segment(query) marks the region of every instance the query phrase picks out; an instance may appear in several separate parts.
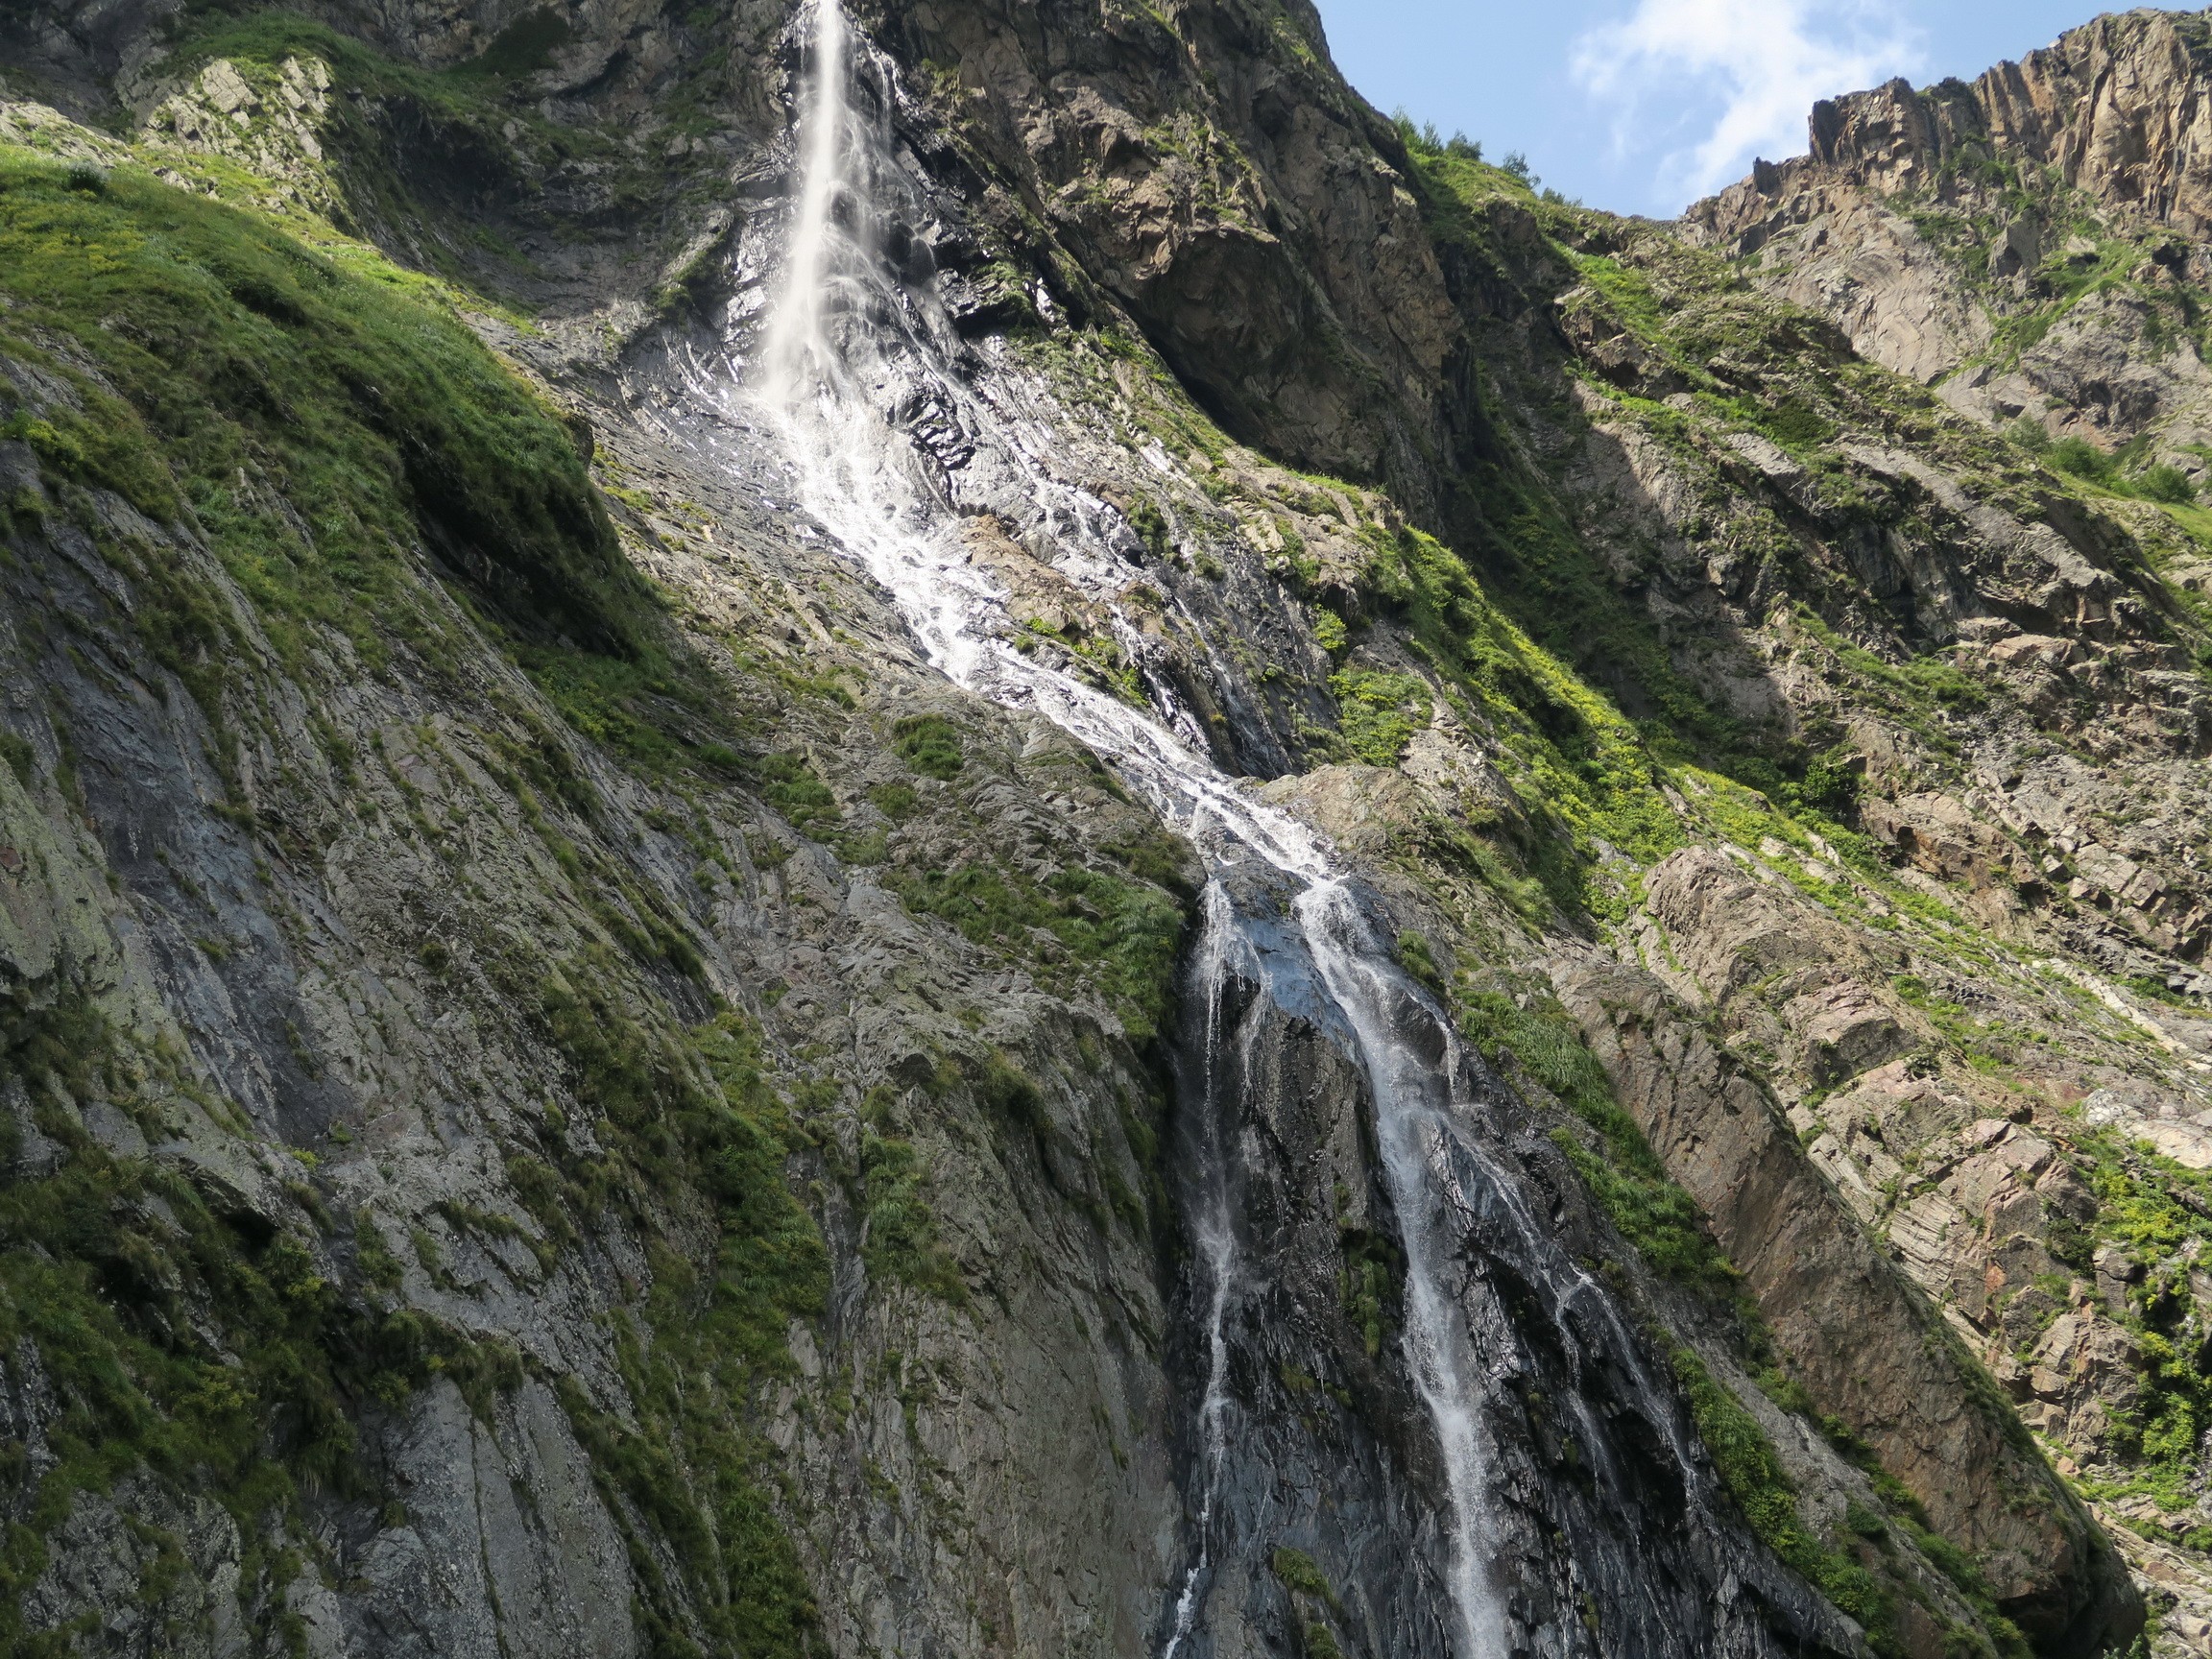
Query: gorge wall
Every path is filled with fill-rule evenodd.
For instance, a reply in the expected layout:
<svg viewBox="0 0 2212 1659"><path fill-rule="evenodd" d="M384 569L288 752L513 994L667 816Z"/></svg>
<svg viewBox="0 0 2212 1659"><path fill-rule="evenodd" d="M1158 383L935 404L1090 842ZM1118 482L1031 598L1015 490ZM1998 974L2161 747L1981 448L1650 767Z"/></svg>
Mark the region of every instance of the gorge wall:
<svg viewBox="0 0 2212 1659"><path fill-rule="evenodd" d="M0 1078L3 1633L23 1653L1986 1653L2212 1652L2212 1348L2208 816L2211 518L2196 502L2206 259L2194 132L2207 79L2202 18L2129 12L1967 87L1892 88L1819 107L1813 149L1665 227L1579 208L1380 117L1341 84L1304 3L854 5L834 79L819 6L35 4L0 17ZM823 194L825 328L795 402L759 395L809 180L805 111L833 84L873 150ZM850 375L826 439L795 447L790 421Z"/></svg>

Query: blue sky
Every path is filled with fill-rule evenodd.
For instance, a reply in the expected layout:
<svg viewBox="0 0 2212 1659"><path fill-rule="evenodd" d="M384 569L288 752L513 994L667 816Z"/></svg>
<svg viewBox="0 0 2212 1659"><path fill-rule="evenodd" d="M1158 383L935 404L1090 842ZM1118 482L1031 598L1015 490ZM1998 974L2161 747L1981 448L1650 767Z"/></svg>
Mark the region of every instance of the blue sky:
<svg viewBox="0 0 2212 1659"><path fill-rule="evenodd" d="M1951 74L1969 79L1998 60L2018 58L2097 12L2093 0L1317 0L1338 67L1373 104L1480 141L1491 159L1521 151L1546 183L1595 206L1666 216L1745 174L1755 154L1776 158L1802 152L1812 101L1904 75L1922 84Z"/></svg>

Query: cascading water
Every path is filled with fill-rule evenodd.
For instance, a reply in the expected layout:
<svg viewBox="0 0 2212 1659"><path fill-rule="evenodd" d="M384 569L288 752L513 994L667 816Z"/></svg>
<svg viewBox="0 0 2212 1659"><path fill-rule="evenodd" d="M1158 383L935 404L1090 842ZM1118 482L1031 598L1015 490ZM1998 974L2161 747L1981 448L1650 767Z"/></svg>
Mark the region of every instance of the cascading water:
<svg viewBox="0 0 2212 1659"><path fill-rule="evenodd" d="M1329 864L1309 830L1259 803L1196 755L1205 743L1190 716L1156 683L1157 718L1012 650L985 624L1003 620L1002 595L973 568L960 531L963 507L1010 497L1029 503L1040 533L1064 551L1063 573L1109 600L1135 573L1113 550L1103 523L1113 510L1052 478L1033 457L1047 440L983 403L951 369L952 342L926 289L885 271L883 206L909 189L892 159L887 108L863 111L854 94L885 97L890 69L853 34L836 0L819 0L798 136L804 175L780 285L748 380L781 434L801 502L891 592L932 663L953 681L1006 705L1036 709L1110 759L1181 828L1234 845L1304 880L1325 878ZM926 439L957 432L964 454L956 485ZM867 77L854 75L854 52L866 59ZM1133 627L1127 640L1143 657Z"/></svg>
<svg viewBox="0 0 2212 1659"><path fill-rule="evenodd" d="M892 131L895 76L832 0L813 0L795 146L799 187L765 315L736 318L724 370L693 374L693 391L774 438L798 502L893 598L931 663L958 685L1050 720L1094 749L1197 846L1212 872L1191 989L1204 998L1204 1125L1195 1153L1214 1170L1192 1224L1207 1325L1189 1559L1163 1616L1166 1659L1197 1645L1233 1521L1224 1503L1232 1450L1231 1322L1248 1291L1229 1178L1228 1102L1225 998L1232 981L1259 982L1285 1006L1301 996L1364 1074L1405 1265L1403 1373L1426 1411L1443 1474L1446 1648L1461 1659L1501 1659L1517 1648L1501 1559L1518 1538L1545 1531L1494 1518L1497 1471L1483 1408L1510 1362L1510 1320L1499 1313L1479 1333L1470 1312L1476 1256L1508 1262L1516 1283L1534 1287L1573 1382L1603 1364L1658 1399L1610 1306L1585 1339L1571 1307L1596 1288L1537 1228L1505 1174L1467 1135L1481 1107L1446 1018L1396 965L1319 836L1214 766L1200 730L1143 656L1150 647L1116 602L1142 574L1116 549L1134 544L1126 524L1103 501L1056 475L1048 429L1022 408L1019 369L1001 343L984 343L995 373L974 373L936 300L926 250L907 228L926 218ZM1015 522L1024 542L1113 613L1153 694L1142 711L1012 648L1001 591L969 561L962 521L984 511ZM1620 1600L1632 1652L1690 1652L1632 1541L1611 1561L1561 1570ZM1263 926L1241 911L1230 889L1270 888L1279 909ZM1568 1406L1600 1462L1608 1431L1577 1398ZM1580 1650L1587 1641L1572 1619L1550 1650ZM1676 1502L1691 1481L1686 1452L1674 1447Z"/></svg>
<svg viewBox="0 0 2212 1659"><path fill-rule="evenodd" d="M1171 707L1157 719L1024 657L978 628L1001 599L965 565L955 504L938 488L927 457L903 430L918 400L936 403L970 432L990 430L973 397L950 371L919 295L884 281L879 210L892 168L888 108L859 108L849 60L857 41L836 0L817 0L798 143L803 171L781 290L771 310L755 385L782 430L804 505L891 591L935 665L955 681L1005 704L1032 708L1093 746L1216 862L1257 856L1305 889L1297 909L1310 952L1330 987L1372 989L1399 975L1343 896L1319 839L1293 819L1254 800L1165 722L1189 723ZM1408 1353L1444 1449L1454 1509L1454 1595L1467 1658L1504 1651L1503 1620L1479 1561L1481 1453L1447 1298L1432 1281L1434 1250L1408 1240ZM1202 1222L1199 1239L1212 1282L1209 1380L1201 1412L1202 1465L1198 1558L1179 1598L1168 1655L1187 1638L1198 1614L1226 1411L1222 1325L1234 1272L1234 1242L1226 1215ZM1350 1021L1391 1134L1393 1180L1420 1182L1415 1141L1393 1120L1405 1061L1375 1019ZM1035 500L1059 506L1079 536L1094 504L1077 502L1010 448L1005 463L1029 473ZM1209 893L1208 950L1228 951L1235 924L1217 886ZM1222 961L1208 975L1216 1015ZM1410 1191L1401 1195L1402 1214L1422 1214Z"/></svg>
<svg viewBox="0 0 2212 1659"><path fill-rule="evenodd" d="M1195 1626L1213 1561L1213 1530L1229 1431L1227 1316L1236 1267L1235 1238L1223 1185L1216 1181L1206 1188L1207 1204L1196 1224L1197 1243L1208 1274L1207 1373L1198 1419L1200 1450L1199 1499L1194 1524L1196 1549L1178 1596L1164 1659L1176 1659ZM1205 889L1203 925L1191 979L1204 998L1205 1020L1201 1037L1201 1084L1206 1103L1201 1131L1210 1139L1218 1134L1223 1078L1224 1013L1231 976L1239 967L1235 911L1222 885L1214 880ZM1214 1168L1225 1164L1222 1147L1211 1143L1203 1149Z"/></svg>
<svg viewBox="0 0 2212 1659"><path fill-rule="evenodd" d="M1387 1012L1391 1000L1404 995L1402 975L1381 967L1373 941L1340 883L1323 880L1305 889L1293 905L1325 987L1351 1024L1379 1111L1379 1139L1388 1179L1405 1226L1407 1361L1441 1445L1456 1524L1454 1530L1453 1586L1468 1654L1505 1653L1504 1629L1483 1582L1479 1518L1483 1496L1478 1483L1484 1460L1476 1400L1467 1377L1460 1331L1440 1286L1438 1251L1421 1196L1442 1166L1440 1138L1449 1134L1450 1075L1408 1052L1395 1033Z"/></svg>

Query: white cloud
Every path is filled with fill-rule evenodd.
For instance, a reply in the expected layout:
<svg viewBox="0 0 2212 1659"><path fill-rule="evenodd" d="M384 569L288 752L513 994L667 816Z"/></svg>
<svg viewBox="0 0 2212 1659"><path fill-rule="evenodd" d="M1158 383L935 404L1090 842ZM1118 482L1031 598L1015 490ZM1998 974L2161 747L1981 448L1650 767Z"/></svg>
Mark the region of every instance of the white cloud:
<svg viewBox="0 0 2212 1659"><path fill-rule="evenodd" d="M1657 185L1678 201L1708 194L1743 176L1755 155L1777 158L1804 152L1808 112L1815 102L1921 68L1924 37L1902 14L1896 0L1639 0L1631 16L1584 33L1575 47L1574 72L1581 87L1614 108L1616 148L1624 155L1655 152Z"/></svg>

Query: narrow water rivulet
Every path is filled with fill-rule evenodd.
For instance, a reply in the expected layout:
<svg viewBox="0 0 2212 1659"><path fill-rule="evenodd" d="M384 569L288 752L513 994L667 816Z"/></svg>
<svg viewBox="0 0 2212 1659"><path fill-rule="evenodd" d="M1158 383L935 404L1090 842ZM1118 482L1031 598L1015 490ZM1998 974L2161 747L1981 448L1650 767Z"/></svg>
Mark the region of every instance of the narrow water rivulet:
<svg viewBox="0 0 2212 1659"><path fill-rule="evenodd" d="M1002 340L963 347L937 303L926 246L912 230L926 216L898 149L895 69L852 25L837 0L818 0L803 17L795 190L765 303L733 321L723 382L703 389L777 445L798 504L890 593L931 663L953 682L1002 705L1039 713L1090 746L1198 848L1212 874L1190 980L1201 1119L1190 1144L1205 1170L1186 1221L1192 1248L1188 1315L1202 1323L1183 1557L1161 1615L1160 1652L1172 1659L1209 1652L1209 1598L1228 1551L1254 1548L1228 1501L1233 1468L1266 1445L1243 1434L1235 1382L1236 1328L1264 1291L1244 1253L1234 1182L1236 1093L1253 1068L1231 1051L1251 1030L1229 1007L1240 983L1306 1013L1351 1062L1374 1101L1374 1136L1404 1264L1402 1375L1428 1420L1437 1513L1425 1539L1399 1539L1409 1579L1442 1578L1424 1592L1444 1629L1404 1650L1492 1659L1525 1649L1529 1615L1514 1601L1514 1562L1551 1548L1560 1529L1498 1506L1502 1479L1487 1406L1511 1372L1553 1367L1574 1392L1562 1407L1610 1491L1558 1501L1599 1516L1566 1522L1568 1561L1554 1575L1609 1602L1603 1617L1641 1652L1695 1652L1669 1611L1679 1588L1650 1580L1636 1518L1601 1514L1635 1484L1607 1450L1612 1430L1579 1395L1585 1377L1607 1375L1621 1393L1655 1393L1616 1313L1580 1271L1540 1230L1507 1174L1468 1131L1484 1107L1447 1017L1397 964L1369 909L1319 835L1214 764L1201 731L1146 655L1156 648L1118 607L1118 632L1152 697L1142 709L1022 654L1008 642L1003 594L969 556L962 524L974 514L995 513L1095 601L1110 608L1141 574L1122 555L1129 528L1105 501L1061 477L1050 463L1051 433L1023 411L1022 368ZM1675 1509L1698 1489L1672 1408L1655 1406ZM1543 1321L1542 1364L1524 1356L1513 1319ZM1482 1283L1488 1261L1516 1287L1517 1310ZM1585 1639L1570 1630L1542 1651L1582 1651Z"/></svg>

